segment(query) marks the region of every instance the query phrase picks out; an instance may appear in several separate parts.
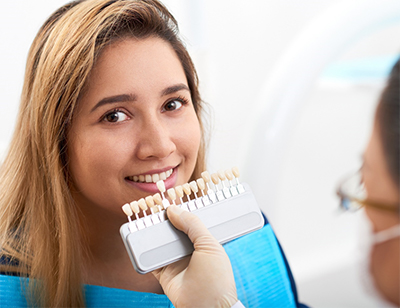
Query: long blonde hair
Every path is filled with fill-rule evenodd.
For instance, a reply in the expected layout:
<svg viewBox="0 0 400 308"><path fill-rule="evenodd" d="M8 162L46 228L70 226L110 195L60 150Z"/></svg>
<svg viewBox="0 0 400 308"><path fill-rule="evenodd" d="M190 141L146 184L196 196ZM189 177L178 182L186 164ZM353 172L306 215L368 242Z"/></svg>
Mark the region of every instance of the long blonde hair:
<svg viewBox="0 0 400 308"><path fill-rule="evenodd" d="M202 103L199 92L197 75L189 54L178 37L177 22L164 6L156 0L82 0L72 2L62 7L50 16L39 31L29 51L18 119L8 154L1 167L0 178L0 244L2 258L8 260L7 264L2 264L2 272L13 272L30 277L30 302L43 306L84 306L80 268L85 249L82 244L77 210L70 192L70 179L66 154L67 134L78 99L84 89L87 78L97 58L104 47L124 37L145 38L154 35L170 43L181 61L191 91L192 99L203 133L203 137L192 179L197 178L205 168L205 151L204 132L201 119Z"/></svg>

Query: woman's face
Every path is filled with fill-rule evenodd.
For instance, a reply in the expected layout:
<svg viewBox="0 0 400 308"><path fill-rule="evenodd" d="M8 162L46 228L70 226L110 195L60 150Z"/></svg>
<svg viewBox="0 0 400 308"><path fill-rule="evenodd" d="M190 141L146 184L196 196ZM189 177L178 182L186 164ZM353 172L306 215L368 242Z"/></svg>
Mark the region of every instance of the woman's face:
<svg viewBox="0 0 400 308"><path fill-rule="evenodd" d="M166 174L165 184L167 189L188 181L194 169L199 148L201 135L199 122L194 109L184 70L176 54L170 45L161 39L152 37L144 39L125 39L112 44L104 49L92 71L85 92L79 100L68 137L68 150L69 166L73 182L73 196L79 207L90 213L100 210L124 215L121 209L123 204L158 192L156 184L152 182L153 175Z"/></svg>
<svg viewBox="0 0 400 308"><path fill-rule="evenodd" d="M386 204L399 204L399 188L393 183L388 170L377 125L375 124L369 143L364 154L364 162L362 170L363 179L368 195L369 200ZM372 250L370 257L370 269L375 281L376 286L385 297L393 302L399 303L399 294L400 286L399 282L400 272L400 238L398 237L391 240L375 245ZM372 224L375 233L389 228L400 223L400 218L397 213L377 209L370 207L366 207L365 211Z"/></svg>

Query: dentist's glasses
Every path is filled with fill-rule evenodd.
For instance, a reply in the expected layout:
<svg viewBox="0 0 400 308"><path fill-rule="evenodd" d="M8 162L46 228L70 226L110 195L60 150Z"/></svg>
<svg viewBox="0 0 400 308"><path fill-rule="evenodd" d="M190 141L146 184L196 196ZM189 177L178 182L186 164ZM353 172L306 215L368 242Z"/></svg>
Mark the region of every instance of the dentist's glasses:
<svg viewBox="0 0 400 308"><path fill-rule="evenodd" d="M372 201L367 199L367 192L364 184L362 180L361 169L355 173L348 177L342 181L337 189L337 194L340 199L340 207L347 211L355 211L359 209L364 206L371 207L387 211L395 212L399 212L399 204L386 204Z"/></svg>

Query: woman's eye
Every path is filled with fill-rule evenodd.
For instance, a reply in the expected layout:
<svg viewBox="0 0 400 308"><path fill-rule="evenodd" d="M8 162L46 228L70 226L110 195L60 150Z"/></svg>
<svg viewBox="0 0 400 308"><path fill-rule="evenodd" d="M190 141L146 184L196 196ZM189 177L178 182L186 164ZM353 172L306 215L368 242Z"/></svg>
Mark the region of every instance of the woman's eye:
<svg viewBox="0 0 400 308"><path fill-rule="evenodd" d="M176 100L172 100L165 104L164 108L162 108L166 111L173 111L179 109L183 106L183 104L180 100L174 99Z"/></svg>
<svg viewBox="0 0 400 308"><path fill-rule="evenodd" d="M113 123L120 122L126 120L128 117L125 113L121 111L116 110L109 113L108 113L104 116L104 120L108 122Z"/></svg>

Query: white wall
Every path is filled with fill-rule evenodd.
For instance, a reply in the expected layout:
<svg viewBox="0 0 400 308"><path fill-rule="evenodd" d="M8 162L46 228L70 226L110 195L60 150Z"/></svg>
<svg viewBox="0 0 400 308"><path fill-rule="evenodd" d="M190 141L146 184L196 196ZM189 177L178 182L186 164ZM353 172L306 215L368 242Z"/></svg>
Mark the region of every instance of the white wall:
<svg viewBox="0 0 400 308"><path fill-rule="evenodd" d="M339 214L336 209L338 204L334 191L337 180L344 174L357 168L368 136L381 82L349 81L333 82L322 75L308 93L306 106L298 115L291 138L283 142L288 142L287 151L283 154L283 168L279 174L275 175L278 187L274 204L266 204L258 194L259 204L269 218L286 252L297 282L301 300L314 307L371 307L375 305L356 283L354 264L357 241L357 215ZM252 156L245 156L249 145L249 128L254 127L255 107L262 88L281 56L310 21L337 4L340 0L272 0L268 1L254 0L168 0L164 1L176 16L199 71L203 96L212 108L212 137L209 154L209 171L229 168L236 165L243 171L243 180L247 182L263 181L270 176L261 170L256 173L250 173L246 170L247 162ZM25 61L29 46L41 24L49 14L67 1L53 0L20 1L6 1L0 10L1 57L0 86L2 96L0 111L3 116L0 126L0 149L3 153L11 137L21 90ZM398 53L400 49L398 38L400 27L398 23L370 33L356 41L336 57L338 62Z"/></svg>

